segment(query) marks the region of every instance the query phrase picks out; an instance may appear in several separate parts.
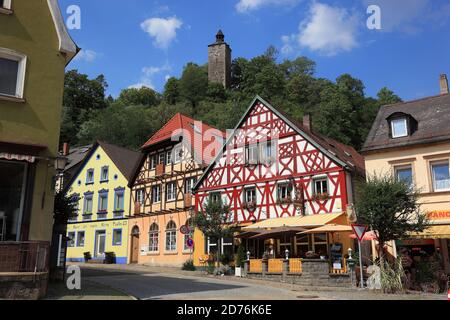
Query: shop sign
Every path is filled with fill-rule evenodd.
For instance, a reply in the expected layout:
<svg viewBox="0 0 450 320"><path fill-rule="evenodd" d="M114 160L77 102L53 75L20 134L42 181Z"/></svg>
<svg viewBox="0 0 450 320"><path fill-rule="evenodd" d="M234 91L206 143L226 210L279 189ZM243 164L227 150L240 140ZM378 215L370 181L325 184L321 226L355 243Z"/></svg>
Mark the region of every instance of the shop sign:
<svg viewBox="0 0 450 320"><path fill-rule="evenodd" d="M428 213L428 218L431 220L435 220L450 219L450 211L431 211L429 212Z"/></svg>

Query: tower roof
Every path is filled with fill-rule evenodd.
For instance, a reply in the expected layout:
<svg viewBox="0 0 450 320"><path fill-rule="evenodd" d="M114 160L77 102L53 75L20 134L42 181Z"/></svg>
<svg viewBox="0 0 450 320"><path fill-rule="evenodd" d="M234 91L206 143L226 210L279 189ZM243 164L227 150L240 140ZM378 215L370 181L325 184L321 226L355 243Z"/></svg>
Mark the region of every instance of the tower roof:
<svg viewBox="0 0 450 320"><path fill-rule="evenodd" d="M224 42L224 37L225 37L221 29L219 29L216 35L216 42Z"/></svg>

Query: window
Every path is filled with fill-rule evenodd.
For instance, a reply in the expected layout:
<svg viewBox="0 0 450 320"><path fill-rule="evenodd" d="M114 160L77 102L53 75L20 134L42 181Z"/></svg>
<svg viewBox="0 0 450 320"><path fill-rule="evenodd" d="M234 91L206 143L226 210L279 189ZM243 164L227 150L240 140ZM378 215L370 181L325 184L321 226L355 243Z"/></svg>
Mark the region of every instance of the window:
<svg viewBox="0 0 450 320"><path fill-rule="evenodd" d="M273 160L274 154L275 154L272 142L270 141L266 141L268 142L261 143L261 155L260 157L261 161L268 161Z"/></svg>
<svg viewBox="0 0 450 320"><path fill-rule="evenodd" d="M137 191L136 189L136 194L135 201L141 204L142 205L144 205L145 201L145 190L143 189L138 189Z"/></svg>
<svg viewBox="0 0 450 320"><path fill-rule="evenodd" d="M158 164L164 164L165 158L165 153L163 152L164 153L160 153L158 156Z"/></svg>
<svg viewBox="0 0 450 320"><path fill-rule="evenodd" d="M328 195L328 179L326 178L320 178L318 179L314 179L314 194L317 195Z"/></svg>
<svg viewBox="0 0 450 320"><path fill-rule="evenodd" d="M327 235L326 233L320 234L316 233L318 234L313 234L311 235L313 242L313 251L321 256L326 256L328 253L328 246Z"/></svg>
<svg viewBox="0 0 450 320"><path fill-rule="evenodd" d="M77 236L76 246L79 247L84 247L85 241L85 231L78 231Z"/></svg>
<svg viewBox="0 0 450 320"><path fill-rule="evenodd" d="M210 201L213 203L220 203L221 201L221 193L219 192L214 192L210 193Z"/></svg>
<svg viewBox="0 0 450 320"><path fill-rule="evenodd" d="M70 222L74 222L77 221L78 213L79 215L79 195L73 195L72 198L74 202L74 215L70 217L69 217L68 221Z"/></svg>
<svg viewBox="0 0 450 320"><path fill-rule="evenodd" d="M166 229L166 241L165 250L168 251L176 251L177 241L177 229L176 224L172 221L171 221L167 224Z"/></svg>
<svg viewBox="0 0 450 320"><path fill-rule="evenodd" d="M178 163L182 161L183 155L183 150L179 147L174 149L174 163Z"/></svg>
<svg viewBox="0 0 450 320"><path fill-rule="evenodd" d="M197 181L198 180L194 177L195 178L187 178L185 181L185 194L187 194L191 193L194 186Z"/></svg>
<svg viewBox="0 0 450 320"><path fill-rule="evenodd" d="M4 48L0 48L0 94L2 95L14 97L19 98L23 98L25 76L26 60L26 56Z"/></svg>
<svg viewBox="0 0 450 320"><path fill-rule="evenodd" d="M258 149L257 145L248 145L250 146L246 146L245 153L245 158L246 164L257 164L258 162Z"/></svg>
<svg viewBox="0 0 450 320"><path fill-rule="evenodd" d="M86 184L90 184L94 183L94 169L88 169L87 171L86 180Z"/></svg>
<svg viewBox="0 0 450 320"><path fill-rule="evenodd" d="M155 203L160 202L161 200L161 185L157 185L152 187L152 202Z"/></svg>
<svg viewBox="0 0 450 320"><path fill-rule="evenodd" d="M122 229L113 229L112 242L113 240L112 245L114 246L118 246L122 244Z"/></svg>
<svg viewBox="0 0 450 320"><path fill-rule="evenodd" d="M92 214L92 209L93 195L91 194L86 194L85 196L84 203L83 214L88 215Z"/></svg>
<svg viewBox="0 0 450 320"><path fill-rule="evenodd" d="M105 213L107 212L108 198L108 193L105 191L101 192L99 192L99 196L98 211L100 213Z"/></svg>
<svg viewBox="0 0 450 320"><path fill-rule="evenodd" d="M194 232L195 228L194 227L193 220L194 219L190 218L186 221L186 223L185 225L189 227L189 233L184 235L184 238L183 251L191 251L192 249L187 244L188 240L191 239L192 239Z"/></svg>
<svg viewBox="0 0 450 320"><path fill-rule="evenodd" d="M176 184L175 182L171 182L166 185L166 201L172 201L176 199Z"/></svg>
<svg viewBox="0 0 450 320"><path fill-rule="evenodd" d="M0 0L0 8L2 8L10 10L11 8L11 0Z"/></svg>
<svg viewBox="0 0 450 320"><path fill-rule="evenodd" d="M115 190L114 207L115 208L114 211L124 211L124 189L123 189L120 188Z"/></svg>
<svg viewBox="0 0 450 320"><path fill-rule="evenodd" d="M169 152L166 152L166 163L167 165L172 163L172 154L171 156L172 152L171 151L167 151Z"/></svg>
<svg viewBox="0 0 450 320"><path fill-rule="evenodd" d="M412 171L412 167L410 166L400 166L394 168L395 173L395 177L397 181L402 181L406 183L411 186L412 186L413 182Z"/></svg>
<svg viewBox="0 0 450 320"><path fill-rule="evenodd" d="M304 258L306 257L306 254L309 250L310 252L309 245L309 235L305 234L306 235L297 235L296 238L297 253L299 257Z"/></svg>
<svg viewBox="0 0 450 320"><path fill-rule="evenodd" d="M449 164L448 160L443 162L435 162L431 164L432 178L433 187L433 191L446 191L450 190L450 175Z"/></svg>
<svg viewBox="0 0 450 320"><path fill-rule="evenodd" d="M248 204L249 203L256 203L256 189L254 188L246 188L244 192L244 202Z"/></svg>
<svg viewBox="0 0 450 320"><path fill-rule="evenodd" d="M150 226L149 235L149 251L152 252L158 252L159 250L159 226L155 223L154 223Z"/></svg>
<svg viewBox="0 0 450 320"><path fill-rule="evenodd" d="M405 118L398 118L396 119L392 119L391 121L391 125L392 137L394 138L398 138L408 136L408 132L407 119Z"/></svg>
<svg viewBox="0 0 450 320"><path fill-rule="evenodd" d="M156 168L156 155L151 155L153 156L149 156L150 162L150 168L151 170Z"/></svg>
<svg viewBox="0 0 450 320"><path fill-rule="evenodd" d="M291 198L291 191L289 185L286 183L281 183L283 184L279 184L278 187L277 192L278 190L277 196L278 194L278 200L290 200Z"/></svg>
<svg viewBox="0 0 450 320"><path fill-rule="evenodd" d="M108 181L109 169L106 165L105 167L102 167L101 171L101 175L100 180L101 182L105 182Z"/></svg>
<svg viewBox="0 0 450 320"><path fill-rule="evenodd" d="M68 232L67 236L69 239L67 243L67 247L74 247L75 245L76 233L74 232Z"/></svg>

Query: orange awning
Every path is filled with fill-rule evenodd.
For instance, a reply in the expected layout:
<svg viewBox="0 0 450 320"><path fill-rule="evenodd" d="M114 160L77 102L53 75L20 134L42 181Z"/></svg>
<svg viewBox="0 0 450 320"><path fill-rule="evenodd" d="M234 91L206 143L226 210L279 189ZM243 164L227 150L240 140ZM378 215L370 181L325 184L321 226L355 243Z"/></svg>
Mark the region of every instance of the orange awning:
<svg viewBox="0 0 450 320"><path fill-rule="evenodd" d="M336 213L332 214L319 214L304 216L291 217L281 218L267 219L248 226L241 228L248 231L253 229L264 228L294 227L301 227L306 228L319 227L333 222L337 219L344 215L346 213Z"/></svg>
<svg viewBox="0 0 450 320"><path fill-rule="evenodd" d="M305 234L320 233L324 233L343 232L352 232L352 228L350 226L344 225L332 224L328 224L323 226L309 230L297 233L298 234Z"/></svg>
<svg viewBox="0 0 450 320"><path fill-rule="evenodd" d="M413 238L430 239L450 239L450 225L433 225L423 231L423 232L413 233L412 232L410 236Z"/></svg>

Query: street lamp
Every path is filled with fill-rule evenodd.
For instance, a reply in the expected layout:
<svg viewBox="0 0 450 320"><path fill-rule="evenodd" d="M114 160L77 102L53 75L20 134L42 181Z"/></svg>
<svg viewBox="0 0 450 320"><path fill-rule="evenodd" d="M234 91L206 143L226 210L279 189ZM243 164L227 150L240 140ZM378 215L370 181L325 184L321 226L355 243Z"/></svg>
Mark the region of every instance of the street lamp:
<svg viewBox="0 0 450 320"><path fill-rule="evenodd" d="M349 259L352 259L352 249L350 248L348 248L348 253Z"/></svg>
<svg viewBox="0 0 450 320"><path fill-rule="evenodd" d="M54 166L56 171L58 172L62 172L65 168L67 164L68 160L69 159L61 154L60 154L55 158L54 159Z"/></svg>

